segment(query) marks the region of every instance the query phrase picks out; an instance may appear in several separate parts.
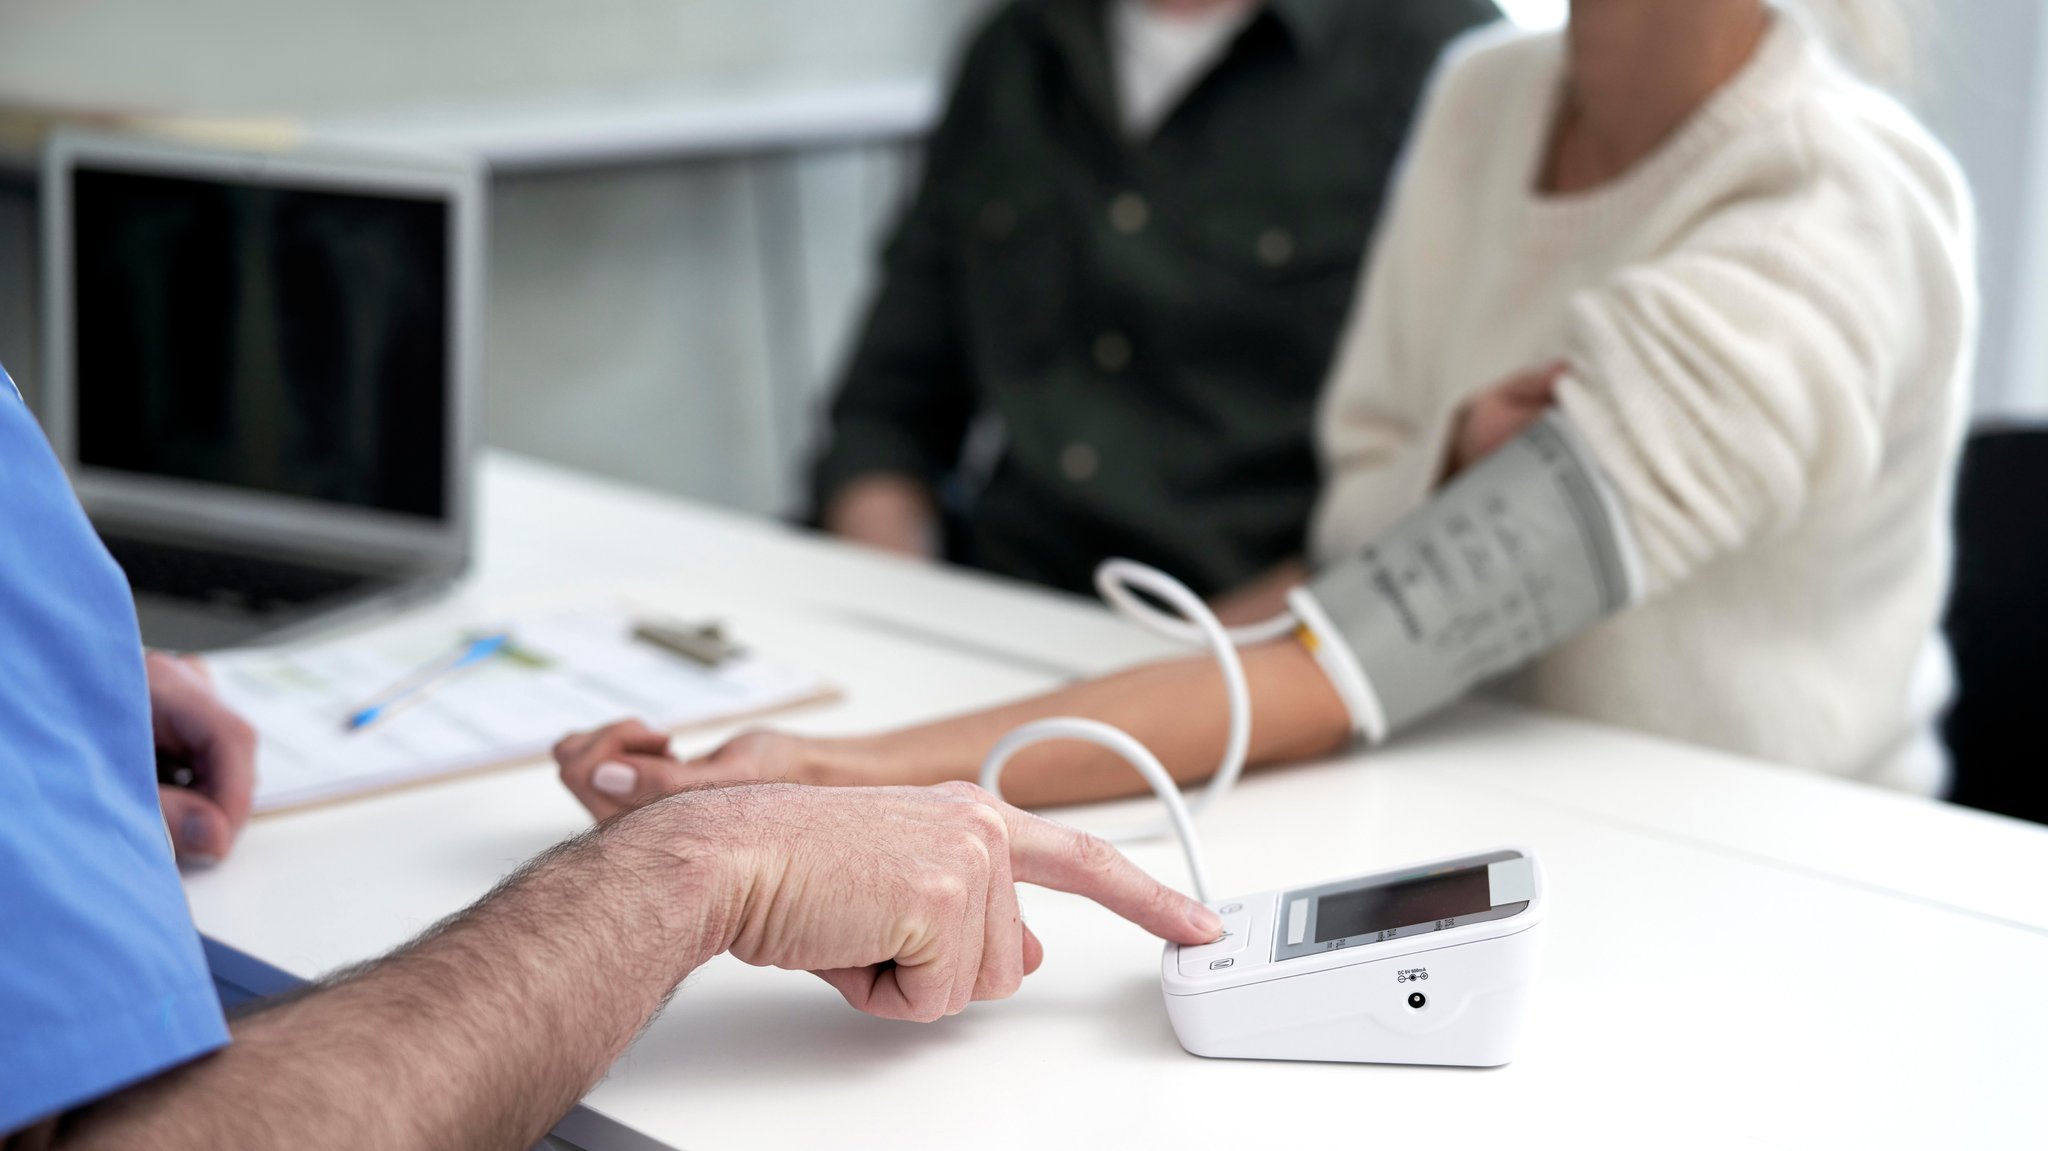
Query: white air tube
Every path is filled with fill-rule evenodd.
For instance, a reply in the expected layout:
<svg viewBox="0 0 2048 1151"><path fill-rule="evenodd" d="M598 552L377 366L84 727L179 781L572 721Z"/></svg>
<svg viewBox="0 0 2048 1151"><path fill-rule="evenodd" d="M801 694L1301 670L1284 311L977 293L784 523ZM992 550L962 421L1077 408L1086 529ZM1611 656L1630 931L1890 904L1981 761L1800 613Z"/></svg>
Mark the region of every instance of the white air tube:
<svg viewBox="0 0 2048 1151"><path fill-rule="evenodd" d="M1111 835L1114 840L1152 839L1171 830L1181 841L1198 899L1209 900L1207 869L1192 818L1217 803L1241 776L1249 746L1251 715L1249 691L1237 645L1265 642L1289 634L1297 627L1294 615L1284 614L1250 627L1227 630L1205 603L1182 583L1159 570L1128 560L1112 559L1098 567L1095 584L1105 600L1125 616L1170 639L1207 644L1222 672L1229 713L1228 739L1216 775L1190 805L1164 766L1142 743L1124 731L1100 721L1069 717L1050 718L1023 725L1000 740L984 760L980 786L999 797L1001 772L1019 750L1041 742L1072 740L1094 744L1120 756L1140 773L1165 805L1168 820ZM1154 596L1179 612L1179 618L1167 615L1140 598L1138 591Z"/></svg>

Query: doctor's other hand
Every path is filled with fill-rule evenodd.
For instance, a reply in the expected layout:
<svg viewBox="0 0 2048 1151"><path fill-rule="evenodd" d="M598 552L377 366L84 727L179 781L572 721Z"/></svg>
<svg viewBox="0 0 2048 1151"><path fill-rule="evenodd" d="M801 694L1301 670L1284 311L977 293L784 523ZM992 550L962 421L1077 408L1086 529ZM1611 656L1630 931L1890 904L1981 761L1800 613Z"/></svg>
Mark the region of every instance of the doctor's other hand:
<svg viewBox="0 0 2048 1151"><path fill-rule="evenodd" d="M194 776L190 787L160 785L160 805L181 863L207 866L226 857L249 816L256 776L255 761L257 737L250 725L221 702L203 665L196 658L152 651L145 656L156 750L189 764Z"/></svg>
<svg viewBox="0 0 2048 1151"><path fill-rule="evenodd" d="M1445 480L1457 476L1462 470L1518 437L1555 404L1557 382L1570 366L1561 361L1536 369L1516 374L1469 399L1456 415L1446 465Z"/></svg>
<svg viewBox="0 0 2048 1151"><path fill-rule="evenodd" d="M770 731L754 731L737 736L705 756L685 762L670 751L670 736L631 719L588 732L574 733L557 742L553 750L562 782L599 821L694 786L716 783L778 782L816 785L897 782L880 778L856 778L824 770L826 743Z"/></svg>
<svg viewBox="0 0 2048 1151"><path fill-rule="evenodd" d="M1016 809L967 782L925 788L816 788L783 784L696 788L628 817L615 828L659 820L665 841L698 847L713 906L729 909L714 917L712 946L752 965L815 972L862 1012L886 1018L929 1021L959 1012L972 1001L1009 997L1043 959L1043 948L1019 915L1015 884L1030 883L1087 897L1160 938L1191 945L1217 939L1222 923L1212 911L1152 878L1101 839Z"/></svg>

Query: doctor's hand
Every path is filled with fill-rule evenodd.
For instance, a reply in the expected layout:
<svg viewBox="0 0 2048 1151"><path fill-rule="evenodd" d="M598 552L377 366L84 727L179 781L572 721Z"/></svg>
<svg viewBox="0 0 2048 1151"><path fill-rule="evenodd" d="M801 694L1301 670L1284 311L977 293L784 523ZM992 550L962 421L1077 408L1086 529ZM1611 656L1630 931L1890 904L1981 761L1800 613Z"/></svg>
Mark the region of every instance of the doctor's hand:
<svg viewBox="0 0 2048 1151"><path fill-rule="evenodd" d="M207 865L226 857L249 815L255 781L256 734L249 724L219 701L205 667L196 658L151 651L146 657L155 747L190 763L195 777L191 787L160 786L160 804L181 863Z"/></svg>
<svg viewBox="0 0 2048 1151"><path fill-rule="evenodd" d="M1536 369L1516 374L1473 397L1458 411L1446 460L1445 481L1456 476L1466 468L1516 438L1555 404L1557 382L1570 365L1561 361Z"/></svg>
<svg viewBox="0 0 2048 1151"><path fill-rule="evenodd" d="M1042 961L1043 947L1019 916L1015 883L1031 883L1085 896L1161 938L1192 945L1217 939L1222 923L1215 913L1152 878L1101 839L1016 809L968 783L950 783L928 788L823 788L759 784L693 789L611 826L621 830L655 820L667 842L692 844L710 877L706 894L721 908L707 950L725 950L749 964L815 972L861 1011L885 1018L929 1021L961 1011L972 1001L1007 998Z"/></svg>

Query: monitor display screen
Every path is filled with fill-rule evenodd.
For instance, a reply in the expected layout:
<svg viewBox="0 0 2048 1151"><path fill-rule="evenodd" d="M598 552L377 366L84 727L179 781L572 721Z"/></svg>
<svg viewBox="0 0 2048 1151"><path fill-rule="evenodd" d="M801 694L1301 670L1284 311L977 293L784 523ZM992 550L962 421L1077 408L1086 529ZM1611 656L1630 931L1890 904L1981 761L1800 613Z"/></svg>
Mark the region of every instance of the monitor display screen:
<svg viewBox="0 0 2048 1151"><path fill-rule="evenodd" d="M77 459L83 466L186 480L430 519L446 519L452 323L449 246L452 210L445 200L394 193L313 190L213 179L80 168L72 173L73 314Z"/></svg>
<svg viewBox="0 0 2048 1151"><path fill-rule="evenodd" d="M1486 912L1492 908L1488 869L1481 866L1386 885L1322 895L1317 911L1315 939L1318 943L1379 933L1388 929L1414 926Z"/></svg>

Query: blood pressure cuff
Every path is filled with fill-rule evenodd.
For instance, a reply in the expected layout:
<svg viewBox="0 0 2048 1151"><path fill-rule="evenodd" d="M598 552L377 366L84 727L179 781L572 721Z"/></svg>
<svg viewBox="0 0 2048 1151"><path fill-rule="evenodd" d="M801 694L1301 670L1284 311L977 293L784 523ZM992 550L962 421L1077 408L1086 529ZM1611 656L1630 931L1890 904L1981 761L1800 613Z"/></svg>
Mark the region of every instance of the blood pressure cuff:
<svg viewBox="0 0 2048 1151"><path fill-rule="evenodd" d="M1637 599L1641 585L1633 544L1619 500L1568 422L1555 412L1445 486L1436 496L1357 554L1330 565L1290 599L1304 638L1345 700L1360 734L1375 743L1465 695L1475 686L1519 667Z"/></svg>

